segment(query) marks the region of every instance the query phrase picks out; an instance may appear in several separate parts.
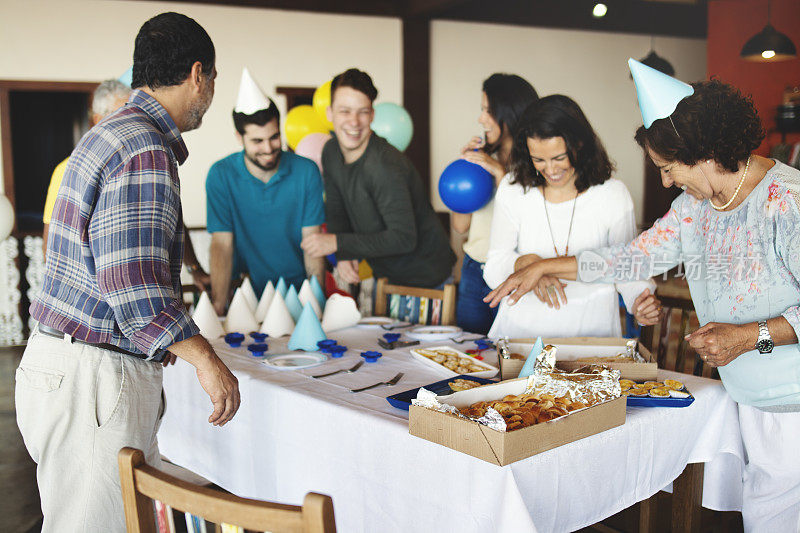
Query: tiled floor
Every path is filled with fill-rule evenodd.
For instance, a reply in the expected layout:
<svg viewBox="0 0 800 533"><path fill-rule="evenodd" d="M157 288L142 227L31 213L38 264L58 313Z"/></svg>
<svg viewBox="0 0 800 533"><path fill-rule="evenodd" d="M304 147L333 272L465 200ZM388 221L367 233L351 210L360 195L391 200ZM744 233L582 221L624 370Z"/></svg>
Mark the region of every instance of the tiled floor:
<svg viewBox="0 0 800 533"><path fill-rule="evenodd" d="M24 347L0 347L0 531L5 532L23 533L39 531L41 518L38 493L35 476L35 465L26 451L16 423L14 404L14 375L23 351Z"/></svg>

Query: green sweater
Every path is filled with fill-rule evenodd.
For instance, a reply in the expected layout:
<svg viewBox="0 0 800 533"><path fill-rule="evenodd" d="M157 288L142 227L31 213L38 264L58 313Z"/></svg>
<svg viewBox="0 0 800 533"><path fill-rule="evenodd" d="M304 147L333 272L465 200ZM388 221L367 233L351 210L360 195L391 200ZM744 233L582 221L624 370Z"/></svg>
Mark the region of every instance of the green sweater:
<svg viewBox="0 0 800 533"><path fill-rule="evenodd" d="M376 278L387 277L390 283L427 288L438 286L450 276L455 257L444 230L431 205L419 174L407 158L384 139L373 133L364 154L352 164L346 164L336 138L331 139L325 146L322 155L325 182L327 223L329 232L337 235L337 259L366 259L372 268Z"/></svg>

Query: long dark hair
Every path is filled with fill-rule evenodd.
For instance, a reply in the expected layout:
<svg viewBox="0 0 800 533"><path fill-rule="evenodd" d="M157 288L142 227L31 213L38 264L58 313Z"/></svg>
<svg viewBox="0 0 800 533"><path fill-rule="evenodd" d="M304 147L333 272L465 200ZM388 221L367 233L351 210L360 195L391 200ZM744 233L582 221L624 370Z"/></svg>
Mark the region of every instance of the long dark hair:
<svg viewBox="0 0 800 533"><path fill-rule="evenodd" d="M564 95L550 95L533 104L525 111L518 124L511 156L512 183L521 183L524 190L546 184L546 180L535 168L532 162L527 143L528 138L548 139L561 136L565 142L569 159L577 174L574 187L581 193L593 185L601 184L610 178L614 168L602 143L576 102Z"/></svg>
<svg viewBox="0 0 800 533"><path fill-rule="evenodd" d="M501 132L507 131L513 136L519 119L527 107L538 100L538 95L534 88L528 81L521 77L513 74L495 73L483 82L482 90L486 94L488 102L488 112L500 126ZM495 153L499 148L501 143L499 139L495 144L486 146L485 151L490 154Z"/></svg>

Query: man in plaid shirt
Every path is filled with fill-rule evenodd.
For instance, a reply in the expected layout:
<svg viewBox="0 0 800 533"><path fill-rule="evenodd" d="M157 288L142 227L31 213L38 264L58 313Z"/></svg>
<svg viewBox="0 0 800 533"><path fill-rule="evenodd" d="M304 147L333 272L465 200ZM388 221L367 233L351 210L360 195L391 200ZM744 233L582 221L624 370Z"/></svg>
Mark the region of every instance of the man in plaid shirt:
<svg viewBox="0 0 800 533"><path fill-rule="evenodd" d="M215 49L206 31L194 20L176 13L163 13L144 23L135 40L132 93L127 104L86 133L70 158L52 215L43 289L31 306L31 315L38 321L17 371L16 401L18 424L29 452L35 461L44 517L43 531L125 531L125 522L116 457L120 447L131 446L144 450L149 465L159 466L156 432L165 408L162 390L162 369L177 356L196 367L198 379L215 406L208 422L220 426L231 419L240 405L238 382L202 336L183 306L179 273L184 239L177 167L189 156L180 133L197 128L214 95Z"/></svg>

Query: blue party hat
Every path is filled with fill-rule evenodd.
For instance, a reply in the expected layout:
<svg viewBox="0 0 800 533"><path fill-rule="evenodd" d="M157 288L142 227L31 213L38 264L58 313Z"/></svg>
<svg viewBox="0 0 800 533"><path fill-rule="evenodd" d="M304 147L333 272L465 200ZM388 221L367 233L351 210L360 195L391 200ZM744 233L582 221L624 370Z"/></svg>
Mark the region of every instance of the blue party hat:
<svg viewBox="0 0 800 533"><path fill-rule="evenodd" d="M322 329L320 322L315 313L310 303L306 303L298 320L288 344L289 350L319 351L318 342L326 339L326 336Z"/></svg>
<svg viewBox="0 0 800 533"><path fill-rule="evenodd" d="M541 337L537 337L537 339L526 360L520 372L518 377L522 378L530 376L534 372L535 363L537 358L541 353L543 349L543 343Z"/></svg>
<svg viewBox="0 0 800 533"><path fill-rule="evenodd" d="M324 311L326 300L323 290L316 276L311 276L311 280L310 284L311 286L311 290L313 294L319 303L320 309Z"/></svg>
<svg viewBox="0 0 800 533"><path fill-rule="evenodd" d="M123 73L117 80L121 82L129 87L131 87L132 83L132 67L131 67Z"/></svg>
<svg viewBox="0 0 800 533"><path fill-rule="evenodd" d="M689 85L635 60L630 58L628 63L636 88L640 108L645 128L649 128L655 120L669 117L674 111L679 102L686 97L694 93L694 89Z"/></svg>
<svg viewBox="0 0 800 533"><path fill-rule="evenodd" d="M294 286L295 285L290 285L287 291L284 299L287 307L293 319L297 322L303 310L303 307L299 299L298 294Z"/></svg>
<svg viewBox="0 0 800 533"><path fill-rule="evenodd" d="M287 290L287 285L282 275L279 279L275 288L275 291L280 294L282 298L285 298Z"/></svg>

